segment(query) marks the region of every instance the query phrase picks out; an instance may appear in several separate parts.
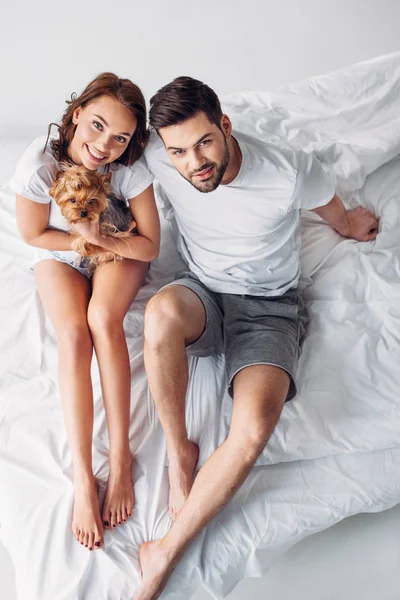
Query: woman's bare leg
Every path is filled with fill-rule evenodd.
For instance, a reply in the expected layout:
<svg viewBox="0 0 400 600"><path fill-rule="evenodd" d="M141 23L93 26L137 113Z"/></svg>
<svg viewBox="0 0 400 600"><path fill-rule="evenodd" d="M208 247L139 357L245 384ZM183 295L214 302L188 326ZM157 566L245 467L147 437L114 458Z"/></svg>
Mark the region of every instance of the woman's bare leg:
<svg viewBox="0 0 400 600"><path fill-rule="evenodd" d="M97 487L92 468L93 399L90 372L93 345L87 322L87 311L90 295L90 283L84 276L70 266L55 260L43 260L35 266L35 277L37 288L46 312L55 329L58 345L59 385L68 439L73 461L75 495L72 528L78 541L91 550L103 545L103 531L97 494Z"/></svg>
<svg viewBox="0 0 400 600"><path fill-rule="evenodd" d="M130 260L125 260L120 262L109 262L98 268L93 278L93 292L88 311L88 319L99 366L110 441L110 473L102 511L103 523L105 527L114 527L123 522L132 514L134 499L131 467L132 459L129 442L131 373L129 357L123 325L124 318L141 286L148 270L148 263Z"/></svg>

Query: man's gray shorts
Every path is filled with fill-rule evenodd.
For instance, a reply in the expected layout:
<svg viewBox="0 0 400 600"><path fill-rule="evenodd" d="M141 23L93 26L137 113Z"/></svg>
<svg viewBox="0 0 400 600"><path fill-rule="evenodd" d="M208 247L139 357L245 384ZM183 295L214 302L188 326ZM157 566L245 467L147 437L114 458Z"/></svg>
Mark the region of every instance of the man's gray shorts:
<svg viewBox="0 0 400 600"><path fill-rule="evenodd" d="M266 297L217 293L210 290L193 274L185 273L169 285L182 285L192 290L202 301L206 314L206 326L201 336L185 349L192 356L203 357L223 353L225 355L230 394L232 395L232 383L235 375L245 367L257 364L273 365L283 369L290 375L290 385L287 400L291 400L296 394L295 376L300 349L300 341L303 336L307 315L304 305L297 289L291 289L281 296Z"/></svg>

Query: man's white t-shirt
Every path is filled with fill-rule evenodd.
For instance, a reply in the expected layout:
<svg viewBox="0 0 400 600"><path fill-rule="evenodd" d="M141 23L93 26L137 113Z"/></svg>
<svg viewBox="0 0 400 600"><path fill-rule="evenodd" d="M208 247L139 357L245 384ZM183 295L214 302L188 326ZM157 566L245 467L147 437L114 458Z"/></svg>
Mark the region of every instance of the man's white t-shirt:
<svg viewBox="0 0 400 600"><path fill-rule="evenodd" d="M62 215L60 208L49 193L54 181L56 173L59 168L59 163L53 155L49 142L43 154L46 137L41 137L34 140L24 153L19 162L10 183L11 188L19 195L32 201L44 204L50 203L50 211L48 227L65 231L69 229L67 222ZM112 175L111 186L116 197L126 201L137 196L147 188L153 181L153 176L149 171L143 157L129 167L117 164L110 164L109 168Z"/></svg>
<svg viewBox="0 0 400 600"><path fill-rule="evenodd" d="M203 193L197 190L177 172L171 163L160 137L153 131L145 155L148 166L166 193L173 208L180 233L179 249L189 268L208 288L215 292L267 296L281 295L289 289L297 286L300 273L299 263L300 239L300 209L313 209L327 204L334 197L334 188L331 176L326 172L315 156L287 147L277 147L238 132L232 132L242 152L242 163L238 174L230 184L220 185L213 192Z"/></svg>

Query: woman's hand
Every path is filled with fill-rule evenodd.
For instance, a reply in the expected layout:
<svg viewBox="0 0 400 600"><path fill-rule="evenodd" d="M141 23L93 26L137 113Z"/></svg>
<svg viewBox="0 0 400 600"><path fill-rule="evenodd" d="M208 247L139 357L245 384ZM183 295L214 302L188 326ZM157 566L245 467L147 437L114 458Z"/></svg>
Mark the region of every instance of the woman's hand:
<svg viewBox="0 0 400 600"><path fill-rule="evenodd" d="M72 231L77 233L81 235L85 240L94 245L101 246L102 237L100 233L99 224L98 222L87 222L84 221L76 223L72 226Z"/></svg>

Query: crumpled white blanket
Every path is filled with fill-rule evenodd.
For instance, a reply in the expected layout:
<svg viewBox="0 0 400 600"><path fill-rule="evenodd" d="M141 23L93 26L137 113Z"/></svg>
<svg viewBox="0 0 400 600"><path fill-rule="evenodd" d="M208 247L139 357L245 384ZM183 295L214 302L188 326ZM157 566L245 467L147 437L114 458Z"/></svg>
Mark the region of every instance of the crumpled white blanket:
<svg viewBox="0 0 400 600"><path fill-rule="evenodd" d="M400 52L270 92L245 92L222 99L235 128L276 143L287 142L315 153L335 175L338 193L350 207L361 203L380 216L380 232L376 242L360 243L343 239L311 212L303 214L302 289L311 316L298 371L299 395L286 405L274 434L245 484L226 508L194 542L172 575L163 597L186 600L202 582L215 598L222 598L244 577L262 575L279 554L304 537L355 513L388 509L400 501L400 158ZM105 549L91 553L76 543L70 529L73 498L71 458L66 438L57 387L57 354L54 334L38 299L30 266L30 250L19 239L15 226L13 198L6 185L0 190L0 358L0 538L11 553L16 570L19 600L131 600L140 580L138 549L143 540L160 538L170 525L167 507L168 491L165 444L145 378L142 350L143 309L148 298L183 266L174 246L175 227L168 201L158 192L163 229L162 252L152 266L145 286L130 310L125 322L132 369L131 449L135 456L136 508L130 521L105 535ZM190 381L187 398L187 422L190 436L200 444L200 465L225 437L229 428L231 400L226 391L223 357L190 360ZM92 367L95 401L94 466L103 492L107 478L107 434L96 362Z"/></svg>

